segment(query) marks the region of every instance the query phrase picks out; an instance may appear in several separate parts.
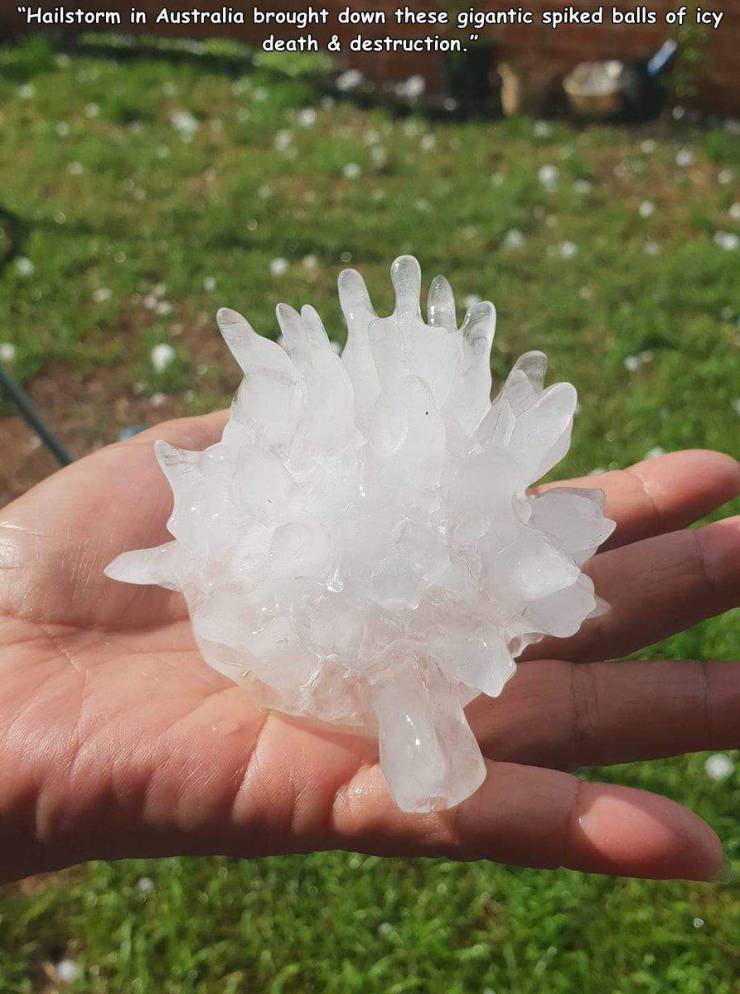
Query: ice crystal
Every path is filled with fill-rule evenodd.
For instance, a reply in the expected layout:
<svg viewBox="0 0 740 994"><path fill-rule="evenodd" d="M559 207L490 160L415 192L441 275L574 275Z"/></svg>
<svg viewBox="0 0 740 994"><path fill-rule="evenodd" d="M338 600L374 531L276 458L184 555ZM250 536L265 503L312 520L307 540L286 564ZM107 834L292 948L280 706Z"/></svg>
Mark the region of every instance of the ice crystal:
<svg viewBox="0 0 740 994"><path fill-rule="evenodd" d="M416 259L401 256L391 268L397 303L391 317L377 318L361 275L346 269L338 280L349 340L340 358L334 351L317 312L307 305L299 313L282 303L276 310L286 349L259 335L233 310L220 310L217 322L244 375L221 440L201 453L156 443L156 455L175 495L168 528L175 540L157 548L122 553L106 570L114 579L181 590L188 603L196 640L208 664L249 689L257 702L268 708L377 734L382 766L398 806L411 812L453 807L477 789L485 777L485 765L463 708L481 693L495 698L515 671L514 657L542 636L573 636L585 619L603 609L581 566L612 531L599 490L558 488L534 495L528 489L562 459L568 449L577 393L567 382L544 388L546 355L530 351L517 361L497 398L491 403L490 353L495 325L495 307L485 300L472 305L458 331L453 291L442 276L430 284L427 324L420 312L421 275Z"/></svg>

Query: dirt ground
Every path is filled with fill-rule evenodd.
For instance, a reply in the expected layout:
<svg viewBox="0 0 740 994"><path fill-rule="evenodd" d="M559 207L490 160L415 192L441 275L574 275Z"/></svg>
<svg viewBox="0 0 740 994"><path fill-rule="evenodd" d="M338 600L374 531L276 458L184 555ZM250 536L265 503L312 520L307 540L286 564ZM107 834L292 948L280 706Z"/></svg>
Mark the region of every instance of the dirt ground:
<svg viewBox="0 0 740 994"><path fill-rule="evenodd" d="M122 431L136 425L148 426L182 414L185 404L179 395L168 396L155 406L149 397L127 395L118 376L106 370L98 371L92 376L83 376L66 367L45 372L37 376L27 389L47 423L74 457L78 458L103 445L116 441ZM0 416L0 507L4 506L58 469L56 460L41 443L33 430L18 416L14 416L9 405L5 405Z"/></svg>

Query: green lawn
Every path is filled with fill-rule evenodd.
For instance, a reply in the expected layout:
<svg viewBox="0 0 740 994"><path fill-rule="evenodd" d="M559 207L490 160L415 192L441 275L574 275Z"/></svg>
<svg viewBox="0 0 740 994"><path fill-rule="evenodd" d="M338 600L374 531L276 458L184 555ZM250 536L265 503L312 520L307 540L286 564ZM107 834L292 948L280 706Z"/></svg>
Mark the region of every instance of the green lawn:
<svg viewBox="0 0 740 994"><path fill-rule="evenodd" d="M92 48L70 57L38 42L0 51L0 205L16 222L0 221L0 254L15 251L0 273L0 343L16 346L9 365L33 392L51 378L57 393L45 393L51 419L64 424L66 383L83 382L84 437L69 431L77 451L116 436L116 399L133 398L136 415L202 411L226 400L237 379L211 319L222 303L245 311L259 331L275 335L275 302L315 303L337 340L344 339L335 294L335 275L349 262L365 272L379 307L390 304L389 264L398 253L416 253L428 279L443 270L460 293L493 298L500 314L493 369L499 379L520 351L540 347L550 354L553 377L571 379L580 391L581 411L564 473L627 465L656 448L731 447L738 428L739 251L727 236L739 234L740 137L727 128L675 125L637 132L611 127L582 128L520 120L453 125L360 110L348 102L323 102L307 62L281 61L256 66L136 54L122 62ZM93 866L4 892L0 900L0 994L49 990L48 965L70 955L80 968L72 992L143 994L324 994L618 994L732 994L740 916L733 885L657 884L434 861L389 860L335 854L244 862L173 860ZM719 782L706 777L703 756L596 772L597 776L660 791L691 806L714 825L739 867L738 772ZM731 659L735 618L724 617L671 640L650 654ZM161 341L173 345L177 358L160 374L151 366L151 349ZM557 169L554 190L540 180L543 165Z"/></svg>

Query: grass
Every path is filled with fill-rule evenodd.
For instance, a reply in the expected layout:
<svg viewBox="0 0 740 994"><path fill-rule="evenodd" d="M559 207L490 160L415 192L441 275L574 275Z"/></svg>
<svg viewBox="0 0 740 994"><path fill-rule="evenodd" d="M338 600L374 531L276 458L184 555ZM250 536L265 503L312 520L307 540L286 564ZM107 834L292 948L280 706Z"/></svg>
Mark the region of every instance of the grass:
<svg viewBox="0 0 740 994"><path fill-rule="evenodd" d="M90 397L98 419L78 448L116 437L114 400L132 396L152 421L164 392L173 412L197 412L225 402L237 379L216 335L212 314L221 303L243 309L261 332L276 334L273 308L277 300L315 303L337 340L344 335L335 298L334 277L348 262L362 268L381 309L391 303L387 264L402 251L418 255L427 278L444 270L461 294L492 296L500 314L493 373L500 379L517 353L536 346L550 353L553 378L570 378L580 391L582 411L564 473L627 465L652 450L699 446L727 449L737 431L739 255L716 244L715 233L739 231L729 211L736 198L740 139L725 127L583 128L519 120L451 125L358 110L350 103L322 103L315 78L294 61L247 62L165 58L132 52L118 59L91 48L70 57L36 40L0 53L0 204L15 221L0 220L0 290L0 341L16 345L13 368L33 392L49 376L58 387L48 413L58 421L66 408L64 386L78 376L109 391ZM332 854L246 862L175 860L96 865L5 890L0 900L0 993L25 994L51 988L48 965L69 954L81 969L70 990L84 994L240 994L245 993L424 994L732 994L737 973L738 901L732 885L659 884L434 861L388 860ZM660 791L691 806L714 825L738 866L737 775L713 783L699 756L595 772L597 776ZM652 651L666 657L732 658L733 618L705 623ZM160 374L151 366L151 349L162 341L173 345L177 359ZM545 164L558 168L557 189L549 193L537 176ZM522 248L506 247L512 228L525 235ZM287 260L286 272L272 276L274 259ZM690 165L676 164L682 148L692 152ZM639 214L646 199L655 205L651 217ZM357 179L344 174L350 163L361 167ZM633 373L624 366L635 355L642 359Z"/></svg>

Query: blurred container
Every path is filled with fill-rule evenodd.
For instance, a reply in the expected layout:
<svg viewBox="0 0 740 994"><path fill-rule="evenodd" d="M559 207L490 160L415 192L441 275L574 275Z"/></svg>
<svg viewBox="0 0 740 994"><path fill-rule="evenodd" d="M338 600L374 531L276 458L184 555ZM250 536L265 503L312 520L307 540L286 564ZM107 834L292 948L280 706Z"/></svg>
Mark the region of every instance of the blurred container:
<svg viewBox="0 0 740 994"><path fill-rule="evenodd" d="M563 85L571 110L580 117L601 118L610 117L623 110L625 95L635 89L636 81L634 70L619 60L610 60L603 62L590 62L577 65L564 79Z"/></svg>

